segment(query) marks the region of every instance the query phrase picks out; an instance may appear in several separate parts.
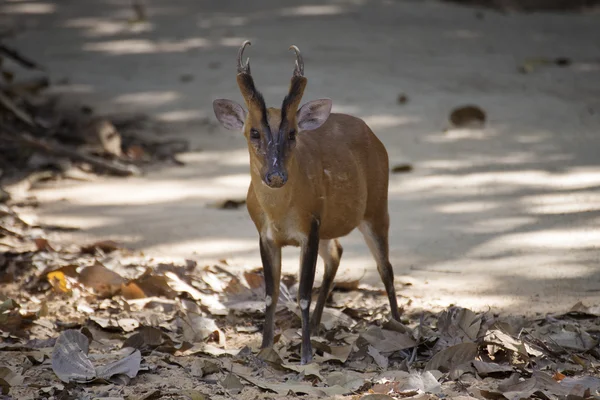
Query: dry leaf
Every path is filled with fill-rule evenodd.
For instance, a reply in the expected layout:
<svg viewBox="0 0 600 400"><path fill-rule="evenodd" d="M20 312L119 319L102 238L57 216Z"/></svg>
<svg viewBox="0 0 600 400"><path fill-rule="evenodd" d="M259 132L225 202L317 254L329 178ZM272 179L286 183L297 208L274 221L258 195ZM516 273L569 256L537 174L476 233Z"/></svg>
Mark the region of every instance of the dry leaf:
<svg viewBox="0 0 600 400"><path fill-rule="evenodd" d="M120 244L112 240L101 240L88 245L82 247L81 250L83 253L94 254L98 249L105 253L108 253L122 248Z"/></svg>
<svg viewBox="0 0 600 400"><path fill-rule="evenodd" d="M449 119L455 127L481 127L485 124L486 118L486 114L479 106L469 105L456 108L451 111Z"/></svg>
<svg viewBox="0 0 600 400"><path fill-rule="evenodd" d="M69 329L63 332L59 336L54 347L51 358L53 371L58 376L60 380L66 383L73 382L81 383L90 382L96 378L96 372L93 365L87 355L89 348L89 340L84 334L76 330Z"/></svg>
<svg viewBox="0 0 600 400"><path fill-rule="evenodd" d="M111 297L119 291L124 280L119 274L109 269L99 262L97 260L94 265L83 269L80 273L79 278L80 283L86 286L93 288L100 297Z"/></svg>
<svg viewBox="0 0 600 400"><path fill-rule="evenodd" d="M448 372L465 363L474 360L478 353L478 345L474 343L460 343L439 352L434 355L425 366L425 370L438 370L444 372Z"/></svg>
<svg viewBox="0 0 600 400"><path fill-rule="evenodd" d="M486 376L499 373L505 373L513 371L513 367L508 365L501 365L496 363L480 361L478 360L473 361L473 365L477 371L478 374L485 377Z"/></svg>
<svg viewBox="0 0 600 400"><path fill-rule="evenodd" d="M98 378L108 380L114 376L123 374L130 378L134 378L139 372L141 361L141 354L139 350L135 350L123 358L98 368L96 368L96 374Z"/></svg>
<svg viewBox="0 0 600 400"><path fill-rule="evenodd" d="M280 395L287 395L290 391L297 394L305 394L323 397L329 396L342 395L349 393L348 389L336 385L331 387L315 387L308 383L291 382L281 383L275 383L269 382L244 374L237 373L238 376L258 387L278 393Z"/></svg>
<svg viewBox="0 0 600 400"><path fill-rule="evenodd" d="M408 335L393 331L382 329L376 326L372 326L367 329L367 331L360 334L360 337L364 338L365 340L381 353L389 353L414 347L416 346L416 342Z"/></svg>

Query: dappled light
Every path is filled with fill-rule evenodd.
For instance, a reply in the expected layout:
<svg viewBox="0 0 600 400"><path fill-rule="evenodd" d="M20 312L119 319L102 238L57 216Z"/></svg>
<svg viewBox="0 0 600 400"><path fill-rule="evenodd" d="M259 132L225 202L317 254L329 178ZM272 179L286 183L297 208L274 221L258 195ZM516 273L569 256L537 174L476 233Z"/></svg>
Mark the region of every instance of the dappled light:
<svg viewBox="0 0 600 400"><path fill-rule="evenodd" d="M342 0L301 3L288 0L206 2L153 0L9 1L0 4L0 36L10 49L0 49L0 109L16 121L25 141L5 147L7 163L0 165L0 207L0 217L28 225L29 232L0 228L0 239L15 235L0 252L0 280L12 280L1 268L17 251L15 241L32 238L9 274L28 271L27 290L11 286L14 293L26 293L28 304L46 304L41 287L54 299L89 299L80 259L115 281L100 287L116 291L93 305L67 301L82 321L96 317L93 334L107 327L115 331L140 323L128 314L122 325L101 325L120 312L151 313L146 302L174 313L151 315L164 336L178 330L195 339L168 355L207 357L187 368L202 385L213 379L204 362L227 347L248 347L251 358L258 352L265 308L264 283L259 236L246 204L251 168L252 118L244 121L246 133L225 129L214 116L213 99L230 99L247 108L236 81L240 70L235 58L242 41L251 40L243 58L249 57L255 82L268 107L280 107L297 72L292 44L301 49L307 86L300 105L315 99L333 99L332 112L359 116L385 145L389 158L389 251L402 318L419 335L400 362L371 344L360 353L374 371L412 370L442 335L427 324L433 314L454 306L496 316L525 316L545 328L569 311L590 317L599 311L585 308L600 303L600 53L597 15L587 11L573 14L505 13L450 4L444 1ZM325 334L313 342L322 346L380 328L390 312L377 264L358 228L339 240L344 250L336 280L341 283L326 304L335 308L334 323L353 317L358 324ZM309 369L327 362L354 371L364 367L331 357L319 347L317 362L291 370L289 353L278 376L289 375L312 388L335 387ZM299 343L296 322L298 282L286 275L283 311L287 317L277 328L277 343ZM371 168L367 177L350 175L356 166L379 165L370 156L348 158L334 178L328 168L310 181L340 178L362 188L376 180L379 168ZM337 131L291 132L290 153L301 148L305 135L339 135L319 148L327 158L355 139L350 122ZM312 217L312 208L299 197L312 195L311 187L302 187L277 210L284 220L296 206ZM299 274L300 248L286 246L281 254L283 275ZM216 330L189 333L194 321L172 322L191 311ZM13 47L43 67L27 68L7 55ZM565 358L563 363L588 368L593 350L584 350L581 363ZM48 75L47 89L29 88L29 78ZM237 398L220 377L216 384L225 398ZM365 141L346 153L378 148L376 141ZM269 188L261 204L276 204L277 189ZM382 197L370 197L357 205L371 211ZM41 308L34 329L50 329ZM290 169L284 185L298 185L297 170ZM324 261L318 258L316 284L323 282ZM500 364L505 361L479 355L476 361ZM523 374L524 366L493 372ZM519 340L531 332L521 326L514 331ZM109 126L107 137L89 121ZM584 332L597 346L598 330ZM240 399L264 398L259 389ZM225 304L223 296L250 298ZM243 125L236 111L230 128ZM334 196L325 191L315 203ZM466 371L474 376L476 368L470 363ZM309 400L324 397L307 391ZM251 366L264 364L257 355ZM481 395L461 389L460 395ZM19 167L33 173L17 175ZM323 166L315 156L311 165ZM118 140L111 148L108 136ZM401 398L416 394L405 390Z"/></svg>

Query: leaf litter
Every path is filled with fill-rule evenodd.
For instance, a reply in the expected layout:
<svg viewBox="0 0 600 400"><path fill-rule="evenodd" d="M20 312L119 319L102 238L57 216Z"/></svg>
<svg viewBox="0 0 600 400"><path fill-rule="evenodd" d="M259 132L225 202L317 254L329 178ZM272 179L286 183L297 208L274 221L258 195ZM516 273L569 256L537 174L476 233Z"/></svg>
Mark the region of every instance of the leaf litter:
<svg viewBox="0 0 600 400"><path fill-rule="evenodd" d="M598 306L576 303L562 314L531 318L480 313L454 306L437 313L410 308L410 301L403 306L402 321L390 321L384 292L353 281L338 285L325 309L320 335L313 337L314 363L300 366L300 320L295 302L297 279L285 275L281 283L275 342L272 348L260 350L264 308L264 280L260 268L242 272L223 261L213 265L201 266L190 260L165 264L132 252L115 243L105 240L81 247L61 248L44 236L44 230L24 223L12 209L6 207L0 217L7 231L19 233L10 237L14 246L0 257L0 275L6 284L0 303L0 390L10 398L35 398L38 389L50 396L66 398L109 397L131 399L158 398L263 399L304 398L373 399L490 398L505 399L538 398L588 399L599 395L600 324Z"/></svg>

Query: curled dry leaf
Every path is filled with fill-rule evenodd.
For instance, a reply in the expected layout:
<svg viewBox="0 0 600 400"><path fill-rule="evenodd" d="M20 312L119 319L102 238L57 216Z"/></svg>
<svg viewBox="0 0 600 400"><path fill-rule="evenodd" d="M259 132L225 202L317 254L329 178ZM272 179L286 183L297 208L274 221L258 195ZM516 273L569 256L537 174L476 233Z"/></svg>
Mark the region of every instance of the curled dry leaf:
<svg viewBox="0 0 600 400"><path fill-rule="evenodd" d="M92 363L87 356L89 348L89 340L84 334L76 330L71 329L63 332L58 338L54 347L51 358L53 371L58 376L60 380L66 383L73 382L81 383L90 382L96 378L96 372Z"/></svg>
<svg viewBox="0 0 600 400"><path fill-rule="evenodd" d="M326 382L328 386L340 386L345 388L351 392L355 392L364 385L366 380L364 376L360 373L354 371L348 370L342 371L334 371L330 373L326 376Z"/></svg>
<svg viewBox="0 0 600 400"><path fill-rule="evenodd" d="M392 167L391 170L392 173L405 173L410 172L413 170L413 166L411 164L407 163L403 163L401 164L397 164Z"/></svg>

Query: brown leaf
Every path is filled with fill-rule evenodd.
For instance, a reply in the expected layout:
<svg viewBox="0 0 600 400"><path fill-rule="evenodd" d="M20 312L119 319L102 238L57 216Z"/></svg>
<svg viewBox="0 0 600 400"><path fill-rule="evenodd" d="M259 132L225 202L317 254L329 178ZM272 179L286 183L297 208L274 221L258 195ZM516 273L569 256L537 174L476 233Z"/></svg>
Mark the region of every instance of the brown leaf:
<svg viewBox="0 0 600 400"><path fill-rule="evenodd" d="M177 294L168 284L168 279L164 276L155 275L153 270L151 268L147 268L141 276L122 285L121 289L123 296L127 299L138 299L146 297L163 296L171 299L175 298Z"/></svg>
<svg viewBox="0 0 600 400"><path fill-rule="evenodd" d="M119 291L124 280L119 274L109 269L99 262L97 260L94 265L83 269L80 273L79 280L83 285L93 288L100 297L111 297Z"/></svg>
<svg viewBox="0 0 600 400"><path fill-rule="evenodd" d="M55 251L49 243L48 239L42 238L36 238L35 237L34 242L38 251Z"/></svg>
<svg viewBox="0 0 600 400"><path fill-rule="evenodd" d="M413 170L413 166L411 164L407 163L403 163L401 164L397 164L392 167L391 170L392 173L403 173L410 172Z"/></svg>
<svg viewBox="0 0 600 400"><path fill-rule="evenodd" d="M82 253L93 254L98 250L100 250L105 253L108 253L122 248L122 246L116 242L112 240L101 240L88 245L82 247L81 249Z"/></svg>
<svg viewBox="0 0 600 400"><path fill-rule="evenodd" d="M478 353L478 345L474 343L465 342L467 343L461 343L450 347L435 354L425 366L425 371L434 370L438 370L444 372L448 372L465 363L474 360Z"/></svg>
<svg viewBox="0 0 600 400"><path fill-rule="evenodd" d="M246 204L246 200L244 199L229 199L221 202L215 205L217 207L215 208L224 209L237 209Z"/></svg>
<svg viewBox="0 0 600 400"><path fill-rule="evenodd" d="M455 127L481 127L485 124L486 118L486 113L479 106L469 105L456 108L451 111L449 119Z"/></svg>

